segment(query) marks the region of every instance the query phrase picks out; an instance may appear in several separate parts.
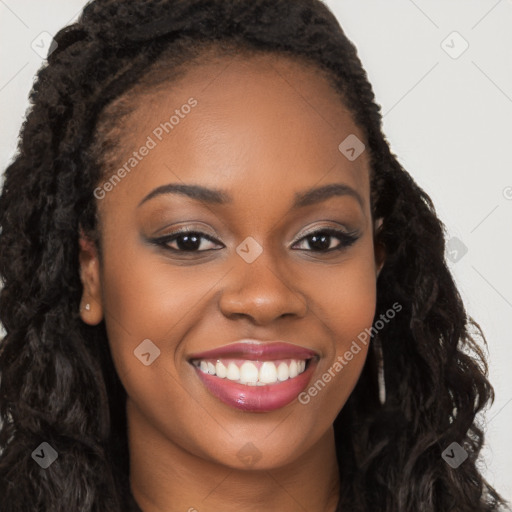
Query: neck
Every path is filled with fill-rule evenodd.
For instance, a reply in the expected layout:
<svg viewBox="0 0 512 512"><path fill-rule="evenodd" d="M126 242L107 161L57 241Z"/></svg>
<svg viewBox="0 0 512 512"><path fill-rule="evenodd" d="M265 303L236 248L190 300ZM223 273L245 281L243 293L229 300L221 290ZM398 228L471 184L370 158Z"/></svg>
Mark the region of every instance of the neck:
<svg viewBox="0 0 512 512"><path fill-rule="evenodd" d="M127 410L130 459L130 483L133 495L143 512L204 512L259 512L263 510L278 510L282 512L295 512L302 509L311 512L335 512L339 495L339 475L335 452L334 432L332 428L313 446L294 461L286 465L266 470L256 470L231 468L199 457L185 450L155 430L142 416L132 402L128 399Z"/></svg>

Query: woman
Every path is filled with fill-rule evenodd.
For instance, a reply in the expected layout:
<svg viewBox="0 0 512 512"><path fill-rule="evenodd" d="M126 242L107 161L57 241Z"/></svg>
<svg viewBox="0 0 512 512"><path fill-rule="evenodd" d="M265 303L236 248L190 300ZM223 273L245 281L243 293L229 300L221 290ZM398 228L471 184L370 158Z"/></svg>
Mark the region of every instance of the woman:
<svg viewBox="0 0 512 512"><path fill-rule="evenodd" d="M492 511L505 503L479 473L476 463L484 437L474 417L494 397L478 340L485 341L479 327L468 317L444 259L444 232L430 199L398 163L382 133L380 110L355 50L328 9L317 0L182 0L121 2L97 0L87 5L78 23L60 31L31 94L33 106L22 129L19 152L6 171L1 201L1 318L7 333L1 344L0 462L2 510L95 511L367 511Z"/></svg>

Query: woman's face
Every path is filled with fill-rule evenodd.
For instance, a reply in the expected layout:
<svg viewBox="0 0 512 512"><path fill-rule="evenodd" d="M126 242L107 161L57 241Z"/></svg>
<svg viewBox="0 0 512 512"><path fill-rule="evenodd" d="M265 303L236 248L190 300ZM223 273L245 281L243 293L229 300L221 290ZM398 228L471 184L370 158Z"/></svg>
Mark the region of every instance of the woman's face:
<svg viewBox="0 0 512 512"><path fill-rule="evenodd" d="M263 56L248 59L224 59L192 68L179 82L138 97L135 111L121 125L123 151L96 190L104 246L100 266L93 248L82 242L81 259L84 299L92 308L81 312L84 321L93 325L104 318L116 369L127 392L129 424L147 444L190 454L232 467L272 468L295 460L332 433L332 423L358 381L368 350L356 337L373 323L376 301L376 279L381 266L373 245L374 226L370 213L369 156L357 140L365 138L322 74L281 57ZM194 233L172 239L171 235L182 227Z"/></svg>

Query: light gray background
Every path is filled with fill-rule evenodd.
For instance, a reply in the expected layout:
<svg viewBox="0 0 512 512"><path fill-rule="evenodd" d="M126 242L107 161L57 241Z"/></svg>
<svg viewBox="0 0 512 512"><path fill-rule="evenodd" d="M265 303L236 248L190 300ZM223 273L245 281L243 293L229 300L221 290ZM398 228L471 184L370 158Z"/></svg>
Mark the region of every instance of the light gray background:
<svg viewBox="0 0 512 512"><path fill-rule="evenodd" d="M384 129L393 150L403 165L432 198L450 236L458 238L468 249L465 255L453 244L452 258L459 260L450 264L469 313L480 323L489 342L490 377L496 391L496 401L486 414L487 445L484 450L483 470L486 476L508 500L512 498L511 430L512 420L512 340L510 324L512 317L512 151L512 1L438 0L327 0L349 38L355 43L384 114ZM0 0L0 117L1 121L0 168L3 172L14 153L18 133L28 105L27 97L36 71L44 61L37 52L45 52L49 35L75 19L85 2L81 0Z"/></svg>

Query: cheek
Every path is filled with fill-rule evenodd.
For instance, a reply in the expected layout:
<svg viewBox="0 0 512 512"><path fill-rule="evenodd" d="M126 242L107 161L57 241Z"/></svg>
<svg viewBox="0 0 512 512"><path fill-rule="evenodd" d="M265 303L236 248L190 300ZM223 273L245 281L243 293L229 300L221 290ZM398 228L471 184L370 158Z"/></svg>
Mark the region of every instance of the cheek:
<svg viewBox="0 0 512 512"><path fill-rule="evenodd" d="M134 251L130 258L126 257L121 261L105 258L102 281L106 328L111 352L118 375L129 397L141 415L159 428L178 440L191 427L197 432L202 432L201 410L197 408L180 381L180 377L176 372L176 362L180 348L180 340L186 338L188 330L201 319L201 308L208 300L207 291L212 289L218 279L213 279L211 271L207 273L191 268L175 268L171 274L170 266L163 263L156 264L141 253ZM144 361L144 353L150 356ZM143 341L144 350L139 350ZM174 418L170 423L169 414ZM151 340L152 345L143 340ZM192 369L185 368L192 374Z"/></svg>
<svg viewBox="0 0 512 512"><path fill-rule="evenodd" d="M316 304L327 324L334 331L341 334L353 335L357 330L368 326L372 322L375 311L376 301L376 282L372 267L364 265L351 265L339 272L330 272L322 282L317 279L317 283L321 283L321 292L317 293Z"/></svg>
<svg viewBox="0 0 512 512"><path fill-rule="evenodd" d="M148 416L158 417L157 404L163 404L177 411L190 410L190 398L186 389L179 383L183 379L193 379L194 369L183 363L183 354L187 345L181 341L195 337L190 332L211 314L212 297L219 289L219 283L226 272L223 266L215 273L210 265L182 265L172 264L162 256L156 258L153 249L134 243L132 247L126 243L122 258L116 258L118 240L111 239L105 245L105 254L102 281L105 320L110 348L117 372L129 396L143 408ZM146 366L147 359L136 357L149 353L150 364ZM143 341L149 349L139 349ZM144 341L149 339L156 348ZM153 359L153 352L158 356Z"/></svg>
<svg viewBox="0 0 512 512"><path fill-rule="evenodd" d="M318 370L309 387L298 397L301 404L305 406L313 416L320 415L328 423L333 421L347 400L357 383L366 359L370 343L370 333L374 318L376 303L376 281L375 266L370 244L368 250L362 251L358 256L346 261L334 272L332 268L316 275L316 288L323 291L314 295L316 299L312 304L315 314L330 332L331 342L319 363Z"/></svg>
<svg viewBox="0 0 512 512"><path fill-rule="evenodd" d="M376 277L375 264L373 256L373 247L371 240L361 245L346 259L337 265L323 267L310 276L305 276L302 285L309 300L312 313L322 322L323 326L329 330L334 341L331 352L326 355L328 359L334 357L334 352L344 352L351 341L367 328L371 327L374 318L376 305Z"/></svg>
<svg viewBox="0 0 512 512"><path fill-rule="evenodd" d="M338 346L338 351L343 350L346 346L348 340L355 339L365 328L369 328L372 324L375 312L376 302L376 281L373 267L363 265L359 265L337 282L338 292L335 297L329 297L332 303L336 304L337 308L332 317L333 328L340 334Z"/></svg>
<svg viewBox="0 0 512 512"><path fill-rule="evenodd" d="M219 279L210 272L203 271L198 267L171 268L165 262L156 264L142 254L134 254L133 258L126 258L122 261L105 263L104 275L102 279L104 308L107 331L114 358L123 359L122 365L136 366L133 352L144 339L151 339L162 351L161 355L172 359L179 342L185 335L188 328L200 312L202 307L208 300L208 289L215 293L214 286ZM165 345L166 354L162 353Z"/></svg>

